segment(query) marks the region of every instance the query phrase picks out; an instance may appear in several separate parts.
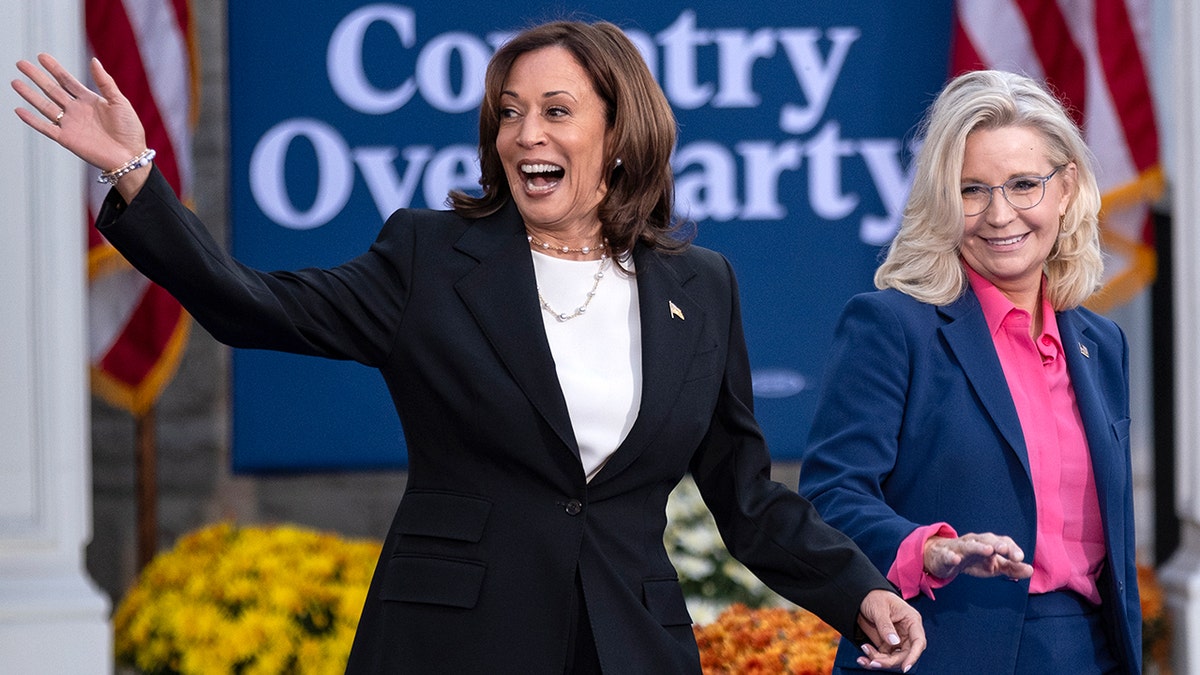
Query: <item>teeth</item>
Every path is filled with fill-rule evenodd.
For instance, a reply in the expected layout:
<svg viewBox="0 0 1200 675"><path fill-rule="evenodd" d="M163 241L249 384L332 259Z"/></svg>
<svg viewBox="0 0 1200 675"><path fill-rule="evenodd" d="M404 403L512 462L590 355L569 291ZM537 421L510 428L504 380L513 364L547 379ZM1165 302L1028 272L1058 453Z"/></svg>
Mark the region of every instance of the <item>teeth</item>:
<svg viewBox="0 0 1200 675"><path fill-rule="evenodd" d="M1025 235L1017 235L1004 239L991 239L990 242L994 245L1001 246L1013 244L1019 242Z"/></svg>
<svg viewBox="0 0 1200 675"><path fill-rule="evenodd" d="M551 164L529 164L520 167L521 171L527 174L531 174L550 173L563 170L562 167Z"/></svg>

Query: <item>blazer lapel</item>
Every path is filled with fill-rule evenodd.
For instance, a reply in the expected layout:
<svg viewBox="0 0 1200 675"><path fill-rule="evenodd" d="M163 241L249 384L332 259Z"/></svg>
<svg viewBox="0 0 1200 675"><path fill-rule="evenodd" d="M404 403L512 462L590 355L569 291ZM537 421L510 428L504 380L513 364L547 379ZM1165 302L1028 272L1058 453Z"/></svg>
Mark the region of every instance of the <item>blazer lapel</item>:
<svg viewBox="0 0 1200 675"><path fill-rule="evenodd" d="M1058 326L1072 386L1086 435L1098 497L1106 522L1122 522L1111 519L1121 517L1121 493L1110 495L1110 489L1125 485L1125 479L1120 477L1121 470L1118 464L1124 461L1119 448L1115 446L1111 419L1101 398L1104 383L1100 381L1098 363L1103 356L1097 343L1088 336L1086 329L1080 330L1077 313L1069 311L1057 313Z"/></svg>
<svg viewBox="0 0 1200 675"><path fill-rule="evenodd" d="M952 304L937 309L948 321L940 330L954 356L962 368L972 388L1004 438L1017 455L1028 477L1032 481L1027 450L1018 415L985 318L976 296L969 290Z"/></svg>
<svg viewBox="0 0 1200 675"><path fill-rule="evenodd" d="M592 481L593 486L616 475L633 461L657 435L675 405L697 345L705 320L704 310L685 290L685 285L696 273L684 256L659 254L638 245L635 252L642 348L642 390L638 416L628 435L605 466Z"/></svg>
<svg viewBox="0 0 1200 675"><path fill-rule="evenodd" d="M579 452L564 396L558 384L555 366L542 321L532 260L522 222L514 206L510 203L502 210L473 224L456 244L456 249L475 258L479 265L458 281L455 288L509 372L535 407L567 447L578 457Z"/></svg>

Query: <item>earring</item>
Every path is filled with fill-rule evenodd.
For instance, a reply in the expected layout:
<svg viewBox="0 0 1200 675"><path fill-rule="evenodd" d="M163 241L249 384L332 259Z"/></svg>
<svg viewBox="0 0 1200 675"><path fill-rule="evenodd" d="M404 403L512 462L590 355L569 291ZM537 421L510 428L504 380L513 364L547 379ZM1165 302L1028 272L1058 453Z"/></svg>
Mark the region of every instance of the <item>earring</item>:
<svg viewBox="0 0 1200 675"><path fill-rule="evenodd" d="M619 157L615 159L614 169L617 168L621 167L623 164L623 160Z"/></svg>

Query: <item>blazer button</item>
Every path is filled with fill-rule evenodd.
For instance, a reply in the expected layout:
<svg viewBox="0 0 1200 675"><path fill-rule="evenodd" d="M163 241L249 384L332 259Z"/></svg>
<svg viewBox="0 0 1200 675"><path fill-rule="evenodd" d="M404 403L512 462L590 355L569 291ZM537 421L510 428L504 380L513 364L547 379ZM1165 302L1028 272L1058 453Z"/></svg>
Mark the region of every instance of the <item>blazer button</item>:
<svg viewBox="0 0 1200 675"><path fill-rule="evenodd" d="M582 512L583 508L582 503L576 499L572 499L565 504L565 510L570 516L575 516Z"/></svg>

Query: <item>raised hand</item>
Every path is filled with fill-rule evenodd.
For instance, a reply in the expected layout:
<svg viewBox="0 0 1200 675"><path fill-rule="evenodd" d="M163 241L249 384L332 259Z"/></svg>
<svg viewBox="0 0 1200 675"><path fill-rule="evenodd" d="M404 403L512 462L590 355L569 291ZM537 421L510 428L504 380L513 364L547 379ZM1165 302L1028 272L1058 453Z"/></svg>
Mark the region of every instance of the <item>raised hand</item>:
<svg viewBox="0 0 1200 675"><path fill-rule="evenodd" d="M39 54L37 58L39 66L25 60L17 61L17 67L37 88L32 87L22 80L12 80L13 89L34 109L17 108L15 112L22 121L35 130L54 141L97 169L107 171L120 167L146 149L144 128L132 106L97 59L91 59L90 70L99 92L94 92L81 83L49 54ZM138 191L149 172L144 169L129 174L120 181L118 188L128 200Z"/></svg>
<svg viewBox="0 0 1200 675"><path fill-rule="evenodd" d="M945 579L951 579L960 574L978 577L993 577L1002 576L1015 580L1030 578L1033 572L1032 566L1023 562L1024 558L1023 550L1009 537L988 533L968 533L956 538L932 537L925 543L924 556L925 571L934 576Z"/></svg>

